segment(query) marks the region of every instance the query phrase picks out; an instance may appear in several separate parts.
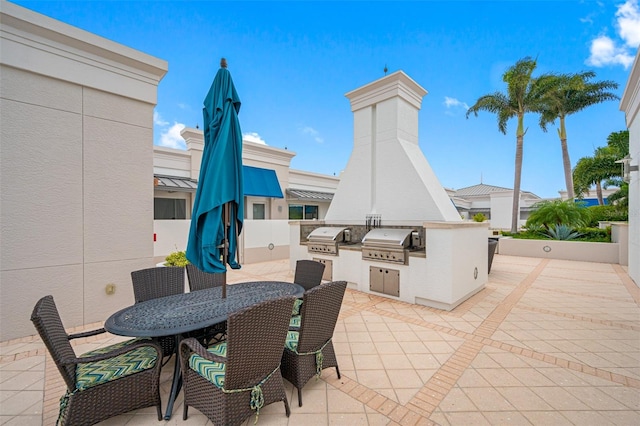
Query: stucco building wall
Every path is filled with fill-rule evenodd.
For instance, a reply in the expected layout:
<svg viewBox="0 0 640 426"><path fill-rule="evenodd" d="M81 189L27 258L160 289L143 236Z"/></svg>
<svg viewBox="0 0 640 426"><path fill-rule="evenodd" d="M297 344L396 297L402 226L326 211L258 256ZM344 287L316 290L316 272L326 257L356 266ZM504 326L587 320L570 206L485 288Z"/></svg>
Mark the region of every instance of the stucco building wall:
<svg viewBox="0 0 640 426"><path fill-rule="evenodd" d="M50 294L54 296L65 325L69 327L102 320L132 301L130 271L153 265L153 179L152 120L158 83L168 69L166 62L12 4L2 1L0 16L0 94L1 124L0 203L0 310L1 314L0 341L35 333L28 316L39 297ZM116 285L116 292L109 296L104 289L109 282Z"/></svg>
<svg viewBox="0 0 640 426"><path fill-rule="evenodd" d="M635 281L636 285L640 286L640 173L638 169L640 162L640 50L638 50L620 105L620 109L625 112L627 126L629 131L630 166L634 170L629 173L629 245L628 252L629 258L628 263L629 267L628 272L631 278Z"/></svg>

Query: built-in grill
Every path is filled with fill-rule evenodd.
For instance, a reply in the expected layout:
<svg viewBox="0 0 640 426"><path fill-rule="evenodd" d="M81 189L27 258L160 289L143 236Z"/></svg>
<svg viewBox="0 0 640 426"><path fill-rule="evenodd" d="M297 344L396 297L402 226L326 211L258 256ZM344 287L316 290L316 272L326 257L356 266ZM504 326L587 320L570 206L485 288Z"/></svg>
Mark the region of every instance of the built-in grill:
<svg viewBox="0 0 640 426"><path fill-rule="evenodd" d="M319 253L336 256L338 255L338 248L341 243L345 243L350 241L350 230L345 227L320 227L313 230L308 236L308 252Z"/></svg>
<svg viewBox="0 0 640 426"><path fill-rule="evenodd" d="M400 228L377 228L368 232L362 240L362 259L367 260L372 260L404 264L408 264L408 248L418 244L418 234L415 230Z"/></svg>

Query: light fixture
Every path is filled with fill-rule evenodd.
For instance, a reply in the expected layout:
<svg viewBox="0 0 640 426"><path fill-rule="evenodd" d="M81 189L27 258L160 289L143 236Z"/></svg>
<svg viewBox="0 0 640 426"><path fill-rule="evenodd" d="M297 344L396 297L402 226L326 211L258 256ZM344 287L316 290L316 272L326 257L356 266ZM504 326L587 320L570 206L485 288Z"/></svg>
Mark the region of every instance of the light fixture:
<svg viewBox="0 0 640 426"><path fill-rule="evenodd" d="M630 173L639 171L639 166L637 165L631 165L631 159L630 155L626 155L623 159L616 161L616 163L620 163L622 166L622 172L623 180L628 183L630 182Z"/></svg>

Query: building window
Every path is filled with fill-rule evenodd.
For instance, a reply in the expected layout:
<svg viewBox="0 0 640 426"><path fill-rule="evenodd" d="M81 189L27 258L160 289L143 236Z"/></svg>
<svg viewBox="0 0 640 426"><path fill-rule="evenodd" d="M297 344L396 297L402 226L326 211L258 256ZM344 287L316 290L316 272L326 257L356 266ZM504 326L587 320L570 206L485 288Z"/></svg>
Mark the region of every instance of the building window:
<svg viewBox="0 0 640 426"><path fill-rule="evenodd" d="M154 220L175 220L179 219L182 220L186 219L186 199L157 198L154 198Z"/></svg>
<svg viewBox="0 0 640 426"><path fill-rule="evenodd" d="M318 206L305 206L304 210L305 212L305 219L308 220L314 219L318 219Z"/></svg>
<svg viewBox="0 0 640 426"><path fill-rule="evenodd" d="M302 220L303 216L304 206L298 205L289 205L289 220Z"/></svg>
<svg viewBox="0 0 640 426"><path fill-rule="evenodd" d="M253 219L256 220L264 220L265 218L265 205L263 204L258 204L254 203L253 206Z"/></svg>
<svg viewBox="0 0 640 426"><path fill-rule="evenodd" d="M289 220L310 220L319 218L318 213L318 206L310 205L289 205Z"/></svg>

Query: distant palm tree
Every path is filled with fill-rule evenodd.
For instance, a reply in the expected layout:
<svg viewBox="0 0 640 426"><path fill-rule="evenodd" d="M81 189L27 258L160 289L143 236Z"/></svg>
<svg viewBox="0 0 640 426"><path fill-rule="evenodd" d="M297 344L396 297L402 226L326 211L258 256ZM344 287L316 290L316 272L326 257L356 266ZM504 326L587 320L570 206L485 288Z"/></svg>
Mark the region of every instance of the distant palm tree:
<svg viewBox="0 0 640 426"><path fill-rule="evenodd" d="M574 187L567 141L567 134L565 124L566 117L582 110L589 106L611 100L618 100L618 96L608 90L618 88L618 83L609 80L593 82L589 81L596 76L595 72L589 71L573 74L553 74L542 76L538 80L542 97L543 107L540 117L540 126L545 133L547 124L552 123L559 118L559 126L557 130L561 145L565 179L568 198L574 200Z"/></svg>
<svg viewBox="0 0 640 426"><path fill-rule="evenodd" d="M531 112L540 112L540 106L539 101L540 95L536 79L532 78L532 74L537 65L537 60L526 57L519 60L504 73L502 78L507 85L507 94L498 92L480 97L473 106L467 110L466 117L473 113L476 117L479 111L486 111L497 115L499 131L505 134L508 120L517 116L516 145L511 232L516 233L518 228L520 191L523 155L523 142L526 131L524 127L524 114Z"/></svg>
<svg viewBox="0 0 640 426"><path fill-rule="evenodd" d="M594 152L593 157L584 157L579 160L573 170L573 178L575 190L578 197L582 197L584 193L588 193L593 184L596 188L596 193L599 205L604 205L604 201L602 193L602 186L614 185L620 187L621 195L623 199L626 183L622 181L622 174L621 165L615 162L629 154L629 134L628 130L613 132L607 138L607 146L597 148Z"/></svg>

